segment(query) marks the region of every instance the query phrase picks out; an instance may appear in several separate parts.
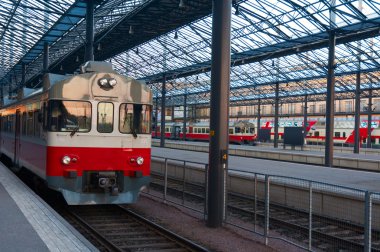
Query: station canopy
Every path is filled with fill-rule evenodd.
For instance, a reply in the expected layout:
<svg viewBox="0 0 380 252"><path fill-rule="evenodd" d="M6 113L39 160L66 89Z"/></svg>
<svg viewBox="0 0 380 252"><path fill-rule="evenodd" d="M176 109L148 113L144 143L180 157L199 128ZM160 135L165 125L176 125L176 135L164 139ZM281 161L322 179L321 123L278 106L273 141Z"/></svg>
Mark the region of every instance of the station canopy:
<svg viewBox="0 0 380 252"><path fill-rule="evenodd" d="M231 47L231 102L236 105L255 104L261 98L263 103L272 103L275 96L275 85L279 82L281 102L300 102L306 94L309 100L325 100L326 91L328 56L328 42L330 31L335 31L337 38L335 68L335 83L336 99L345 99L354 97L356 79L359 71L363 98L371 88L374 96L379 96L380 80L380 0L247 0L245 1L233 1L232 14ZM185 93L189 104L208 104L210 99L212 20L211 10L208 15L176 28L169 32L134 46L123 52L106 59L114 64L117 71L135 78L145 80L154 92L154 97L160 99L163 79L166 79L166 95L169 105L182 105ZM0 2L0 9L3 14L0 19L1 67L0 76L4 86L9 85L9 79L14 87L21 80L12 80L19 76L20 61L28 65L27 79L42 70L42 43L48 41L51 46L50 59L51 64L58 65L64 56L85 43L85 2L70 0L47 1L39 0L27 0ZM142 1L109 0L97 2L95 13L95 29L97 34L113 27L121 19L141 6L160 1ZM186 6L197 1L170 0L186 12ZM134 26L135 31L145 27Z"/></svg>

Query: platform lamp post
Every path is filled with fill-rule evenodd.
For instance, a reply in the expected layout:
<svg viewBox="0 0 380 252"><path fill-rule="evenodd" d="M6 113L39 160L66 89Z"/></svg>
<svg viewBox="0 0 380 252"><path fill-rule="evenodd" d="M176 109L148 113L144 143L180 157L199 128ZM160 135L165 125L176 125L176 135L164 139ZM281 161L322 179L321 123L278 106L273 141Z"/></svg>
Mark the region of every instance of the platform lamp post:
<svg viewBox="0 0 380 252"><path fill-rule="evenodd" d="M225 214L226 179L228 167L228 155L229 133L228 129L229 113L229 101L230 67L231 62L230 55L231 11L232 0L213 0L212 40L211 84L210 115L210 133L209 156L208 183L207 194L207 226L214 228L219 227L222 225Z"/></svg>

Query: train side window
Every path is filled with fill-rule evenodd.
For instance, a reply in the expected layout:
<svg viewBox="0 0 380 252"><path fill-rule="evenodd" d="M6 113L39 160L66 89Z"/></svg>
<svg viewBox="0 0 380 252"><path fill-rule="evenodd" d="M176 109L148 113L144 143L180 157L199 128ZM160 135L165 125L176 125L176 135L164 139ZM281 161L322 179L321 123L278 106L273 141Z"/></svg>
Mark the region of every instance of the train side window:
<svg viewBox="0 0 380 252"><path fill-rule="evenodd" d="M49 103L49 114L48 127L50 131L57 132L63 132L67 131L76 133L76 131L83 132L89 132L91 129L91 116L92 112L91 107L91 103L86 101L72 101L51 100Z"/></svg>
<svg viewBox="0 0 380 252"><path fill-rule="evenodd" d="M26 135L26 112L23 112L22 115L22 121L21 119L22 123L22 135Z"/></svg>
<svg viewBox="0 0 380 252"><path fill-rule="evenodd" d="M34 136L40 137L41 133L41 129L40 124L38 119L40 112L40 110L38 109L34 111Z"/></svg>
<svg viewBox="0 0 380 252"><path fill-rule="evenodd" d="M210 129L208 128L206 128L206 133L210 133Z"/></svg>
<svg viewBox="0 0 380 252"><path fill-rule="evenodd" d="M229 134L234 134L234 129L233 128L229 128Z"/></svg>
<svg viewBox="0 0 380 252"><path fill-rule="evenodd" d="M206 129L204 128L202 128L202 133L206 133Z"/></svg>
<svg viewBox="0 0 380 252"><path fill-rule="evenodd" d="M135 136L137 134L151 134L150 128L151 122L151 107L153 107L149 105L135 104L121 104L120 108L119 125L119 129L121 133L131 133Z"/></svg>
<svg viewBox="0 0 380 252"><path fill-rule="evenodd" d="M27 112L26 127L26 133L28 136L32 136L34 133L33 115L33 111L29 111Z"/></svg>
<svg viewBox="0 0 380 252"><path fill-rule="evenodd" d="M314 134L315 137L319 137L319 131L315 131Z"/></svg>
<svg viewBox="0 0 380 252"><path fill-rule="evenodd" d="M110 133L113 131L114 113L114 107L113 103L107 102L99 102L98 105L97 128L98 132L103 133Z"/></svg>
<svg viewBox="0 0 380 252"><path fill-rule="evenodd" d="M335 137L340 137L340 132L335 132Z"/></svg>
<svg viewBox="0 0 380 252"><path fill-rule="evenodd" d="M346 138L346 132L343 132L343 137Z"/></svg>
<svg viewBox="0 0 380 252"><path fill-rule="evenodd" d="M48 126L48 107L46 102L44 102L43 107L43 129L46 130L47 130Z"/></svg>

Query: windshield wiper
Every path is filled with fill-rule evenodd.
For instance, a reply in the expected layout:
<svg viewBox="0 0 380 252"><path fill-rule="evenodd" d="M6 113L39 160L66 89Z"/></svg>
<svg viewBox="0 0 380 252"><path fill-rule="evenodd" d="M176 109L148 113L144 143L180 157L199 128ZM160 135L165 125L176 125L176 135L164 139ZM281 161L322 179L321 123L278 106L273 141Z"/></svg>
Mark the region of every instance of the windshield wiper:
<svg viewBox="0 0 380 252"><path fill-rule="evenodd" d="M80 127L78 126L77 126L71 131L70 136L71 137L72 137L76 134L75 133L79 131Z"/></svg>
<svg viewBox="0 0 380 252"><path fill-rule="evenodd" d="M134 138L137 138L137 134L135 129L132 127L131 130L131 132Z"/></svg>

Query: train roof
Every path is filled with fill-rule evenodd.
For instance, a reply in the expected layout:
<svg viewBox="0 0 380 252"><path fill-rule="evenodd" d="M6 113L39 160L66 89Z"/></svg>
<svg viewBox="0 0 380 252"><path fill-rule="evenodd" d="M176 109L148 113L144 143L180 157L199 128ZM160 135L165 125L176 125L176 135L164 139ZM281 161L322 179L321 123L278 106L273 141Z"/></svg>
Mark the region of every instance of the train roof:
<svg viewBox="0 0 380 252"><path fill-rule="evenodd" d="M49 98L54 99L87 100L102 100L135 103L152 104L152 91L146 86L144 82L133 79L119 74L112 70L109 66L110 65L103 62L91 62L85 64L81 70L85 73L71 76L62 76L50 74L45 75L44 84L45 90L48 90L49 94ZM114 86L109 85L103 86L100 85L100 80L104 80L108 82L112 80L117 82Z"/></svg>

